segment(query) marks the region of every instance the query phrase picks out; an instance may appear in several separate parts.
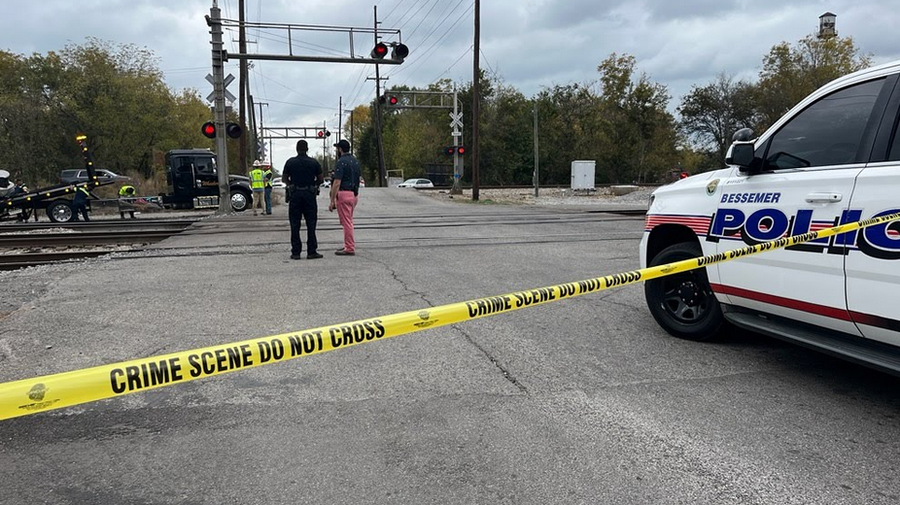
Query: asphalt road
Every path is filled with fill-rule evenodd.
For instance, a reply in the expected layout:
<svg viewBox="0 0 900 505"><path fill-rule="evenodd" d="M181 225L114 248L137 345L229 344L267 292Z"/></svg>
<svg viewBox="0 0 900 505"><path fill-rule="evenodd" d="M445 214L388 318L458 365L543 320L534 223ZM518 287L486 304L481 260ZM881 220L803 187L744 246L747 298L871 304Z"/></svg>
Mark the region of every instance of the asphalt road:
<svg viewBox="0 0 900 505"><path fill-rule="evenodd" d="M899 379L769 338L738 331L722 343L700 344L671 338L656 326L644 304L642 286L630 286L510 313L99 402L0 422L0 503L171 504L355 503L892 504L900 501ZM336 257L342 234L335 215L320 207L320 260L290 261L284 206L271 217L238 216L208 219L144 252L0 274L0 382L579 280L636 268L643 220L561 206L542 208L441 201L407 190L366 188L357 211L357 256Z"/></svg>

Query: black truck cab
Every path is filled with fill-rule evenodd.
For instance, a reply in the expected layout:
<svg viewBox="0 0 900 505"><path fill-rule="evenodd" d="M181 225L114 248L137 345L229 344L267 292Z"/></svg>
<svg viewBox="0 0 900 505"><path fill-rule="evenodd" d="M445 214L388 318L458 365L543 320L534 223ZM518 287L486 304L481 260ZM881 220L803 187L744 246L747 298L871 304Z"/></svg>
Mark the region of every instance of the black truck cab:
<svg viewBox="0 0 900 505"><path fill-rule="evenodd" d="M219 206L218 174L215 153L207 149L183 149L168 151L165 158L168 194L162 195L164 205L176 208L214 208ZM251 207L252 201L252 193L248 178L243 176L229 175L229 184L233 211L241 212Z"/></svg>

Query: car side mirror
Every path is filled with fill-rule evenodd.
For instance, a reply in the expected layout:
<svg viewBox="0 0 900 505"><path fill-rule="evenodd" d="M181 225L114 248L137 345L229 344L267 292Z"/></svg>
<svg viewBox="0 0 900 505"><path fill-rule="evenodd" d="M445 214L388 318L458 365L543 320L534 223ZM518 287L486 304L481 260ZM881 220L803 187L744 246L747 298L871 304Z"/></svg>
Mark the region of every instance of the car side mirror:
<svg viewBox="0 0 900 505"><path fill-rule="evenodd" d="M727 164L738 166L741 172L753 173L758 171L759 161L755 156L755 146L753 142L735 142L731 147L728 155L725 160Z"/></svg>

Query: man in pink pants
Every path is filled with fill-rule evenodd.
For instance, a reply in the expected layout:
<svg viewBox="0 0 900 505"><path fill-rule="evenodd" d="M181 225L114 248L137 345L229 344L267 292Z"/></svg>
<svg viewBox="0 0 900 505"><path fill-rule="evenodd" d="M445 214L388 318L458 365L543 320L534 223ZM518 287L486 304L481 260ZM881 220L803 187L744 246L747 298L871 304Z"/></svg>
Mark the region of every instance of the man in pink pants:
<svg viewBox="0 0 900 505"><path fill-rule="evenodd" d="M342 140L333 145L337 148L338 160L332 178L330 197L329 211L338 210L339 218L344 234L344 247L338 250L334 254L341 256L350 256L355 255L353 216L354 209L357 203L360 175L360 165L358 161L350 152L350 143L346 140Z"/></svg>

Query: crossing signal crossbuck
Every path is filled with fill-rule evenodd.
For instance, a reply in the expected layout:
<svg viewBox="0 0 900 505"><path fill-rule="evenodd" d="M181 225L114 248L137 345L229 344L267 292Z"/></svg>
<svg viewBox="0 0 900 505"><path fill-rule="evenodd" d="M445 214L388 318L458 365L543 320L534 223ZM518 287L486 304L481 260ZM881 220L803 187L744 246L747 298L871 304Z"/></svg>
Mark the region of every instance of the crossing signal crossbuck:
<svg viewBox="0 0 900 505"><path fill-rule="evenodd" d="M227 123L226 125L225 132L228 137L235 139L240 138L243 132L241 126L235 123ZM211 139L215 139L217 135L217 130L215 124L212 122L206 122L201 126L201 131L204 136Z"/></svg>

